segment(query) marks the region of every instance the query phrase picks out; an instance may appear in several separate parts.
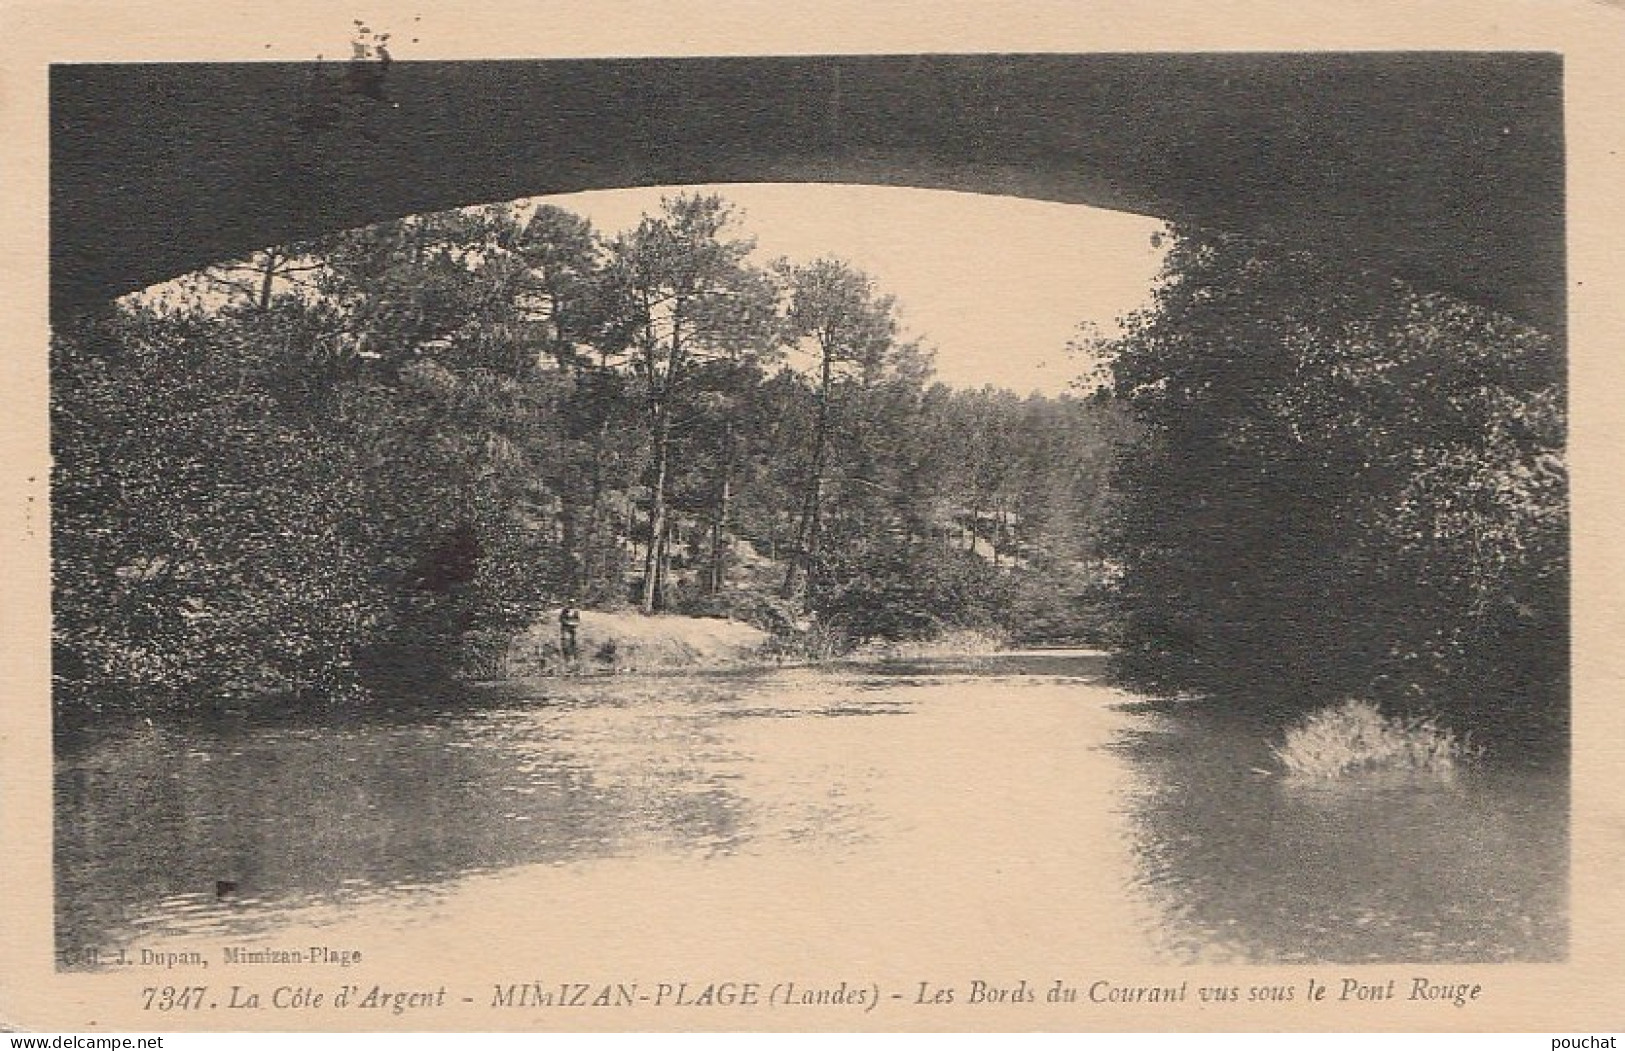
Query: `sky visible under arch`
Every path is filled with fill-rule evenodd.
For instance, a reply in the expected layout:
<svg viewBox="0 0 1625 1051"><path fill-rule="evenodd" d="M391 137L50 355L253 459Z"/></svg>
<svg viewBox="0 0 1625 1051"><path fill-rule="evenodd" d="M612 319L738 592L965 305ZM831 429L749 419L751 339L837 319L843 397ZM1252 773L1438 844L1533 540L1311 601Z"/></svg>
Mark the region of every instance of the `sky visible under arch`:
<svg viewBox="0 0 1625 1051"><path fill-rule="evenodd" d="M635 226L641 215L658 211L662 197L681 192L716 192L735 205L742 218L741 231L756 236L760 263L784 256L800 262L832 254L871 274L881 289L897 298L906 332L936 348L937 377L955 387L999 386L1022 392L1061 393L1088 366L1065 350L1081 322L1090 322L1109 335L1119 317L1146 304L1164 251L1151 245L1161 220L1080 206L991 195L872 186L805 184L732 184L717 186L610 190L537 198L586 217L606 236Z"/></svg>

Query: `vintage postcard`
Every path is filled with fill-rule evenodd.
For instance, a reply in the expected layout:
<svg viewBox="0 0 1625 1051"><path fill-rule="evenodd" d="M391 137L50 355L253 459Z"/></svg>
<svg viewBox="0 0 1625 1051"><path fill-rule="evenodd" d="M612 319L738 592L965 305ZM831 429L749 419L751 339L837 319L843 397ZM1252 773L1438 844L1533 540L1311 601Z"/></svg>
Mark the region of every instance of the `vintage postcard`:
<svg viewBox="0 0 1625 1051"><path fill-rule="evenodd" d="M7 5L4 48L7 563L0 1026L30 1031L693 1031L1619 1031L1622 945L1617 495L1621 90L1618 4L896 4L286 5L160 4L96 12L51 2Z"/></svg>

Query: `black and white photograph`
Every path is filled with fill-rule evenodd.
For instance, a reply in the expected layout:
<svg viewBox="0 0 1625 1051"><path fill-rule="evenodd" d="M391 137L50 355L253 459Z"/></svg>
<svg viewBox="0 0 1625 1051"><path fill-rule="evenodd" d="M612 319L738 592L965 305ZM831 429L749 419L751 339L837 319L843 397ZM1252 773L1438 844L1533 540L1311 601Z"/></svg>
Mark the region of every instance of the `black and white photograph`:
<svg viewBox="0 0 1625 1051"><path fill-rule="evenodd" d="M63 61L48 66L48 475L49 971L125 1029L934 1029L1471 1028L1517 995L1499 975L1554 973L1585 957L1576 901L1570 245L1565 56L1554 49L1030 50L437 58L424 16L404 13L247 61Z"/></svg>

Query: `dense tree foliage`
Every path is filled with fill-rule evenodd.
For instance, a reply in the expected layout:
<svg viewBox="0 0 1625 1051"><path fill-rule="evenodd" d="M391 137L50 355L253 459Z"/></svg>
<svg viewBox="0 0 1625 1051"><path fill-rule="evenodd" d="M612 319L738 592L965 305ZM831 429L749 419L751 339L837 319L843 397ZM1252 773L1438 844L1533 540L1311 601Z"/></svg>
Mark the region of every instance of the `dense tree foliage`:
<svg viewBox="0 0 1625 1051"><path fill-rule="evenodd" d="M1104 396L1127 409L1138 426L1114 469L1111 552L1118 569L1119 667L1135 682L1170 691L1195 691L1275 710L1308 707L1353 694L1405 708L1452 710L1469 726L1559 728L1566 714L1568 564L1563 356L1552 337L1460 301L1417 291L1392 278L1333 267L1313 257L1219 235L1179 230L1151 308L1132 319L1123 337L1105 345Z"/></svg>
<svg viewBox="0 0 1625 1051"><path fill-rule="evenodd" d="M651 451L645 555L641 607L647 613L663 607L670 561L671 523L668 506L681 438L675 420L695 391L697 376L708 369L726 384L726 376L770 357L776 349L776 291L766 275L746 263L755 242L732 234L732 210L716 195L669 199L661 216L645 217L636 229L611 241L605 286L611 294L610 315L624 335L627 366L646 404Z"/></svg>
<svg viewBox="0 0 1625 1051"><path fill-rule="evenodd" d="M680 196L616 237L559 208L500 206L421 216L260 252L109 307L53 334L55 675L64 704L360 695L364 683L494 671L512 636L555 602L744 617L779 633L839 641L928 638L950 628L996 629L1017 641L1112 641L1125 678L1158 691L1201 693L1281 714L1352 696L1455 713L1469 727L1560 729L1566 714L1568 559L1563 355L1553 338L1462 302L1297 253L1203 232L1177 229L1151 306L1091 348L1104 362L1095 396L1048 398L934 383L929 351L900 331L894 302L866 275L836 258L759 266L733 209L715 196Z"/></svg>
<svg viewBox="0 0 1625 1051"><path fill-rule="evenodd" d="M384 679L492 672L513 634L557 601L744 616L783 633L818 630L845 639L927 637L950 626L1005 627L1024 637L1075 638L1098 633L1102 565L1096 528L1112 441L1125 426L1112 405L948 388L933 381L928 351L899 333L892 303L869 277L838 260L758 266L733 210L716 196L675 197L633 229L608 238L561 209L501 206L416 216L303 244L275 247L122 302L53 333L55 668L59 696L66 705L349 695Z"/></svg>

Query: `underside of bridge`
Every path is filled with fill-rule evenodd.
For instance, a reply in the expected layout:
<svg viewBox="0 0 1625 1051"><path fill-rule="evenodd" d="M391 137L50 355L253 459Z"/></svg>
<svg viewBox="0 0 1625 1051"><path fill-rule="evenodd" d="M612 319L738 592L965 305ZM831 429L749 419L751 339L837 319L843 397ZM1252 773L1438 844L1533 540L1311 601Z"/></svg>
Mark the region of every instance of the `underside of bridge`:
<svg viewBox="0 0 1625 1051"><path fill-rule="evenodd" d="M390 63L376 54L346 64L58 65L51 72L52 314L58 318L212 262L264 247L413 213L543 194L616 187L731 182L845 182L961 190L1093 205L1258 236L1393 273L1561 333L1565 304L1562 64L1554 54L1380 53L1374 54L964 55Z"/></svg>

